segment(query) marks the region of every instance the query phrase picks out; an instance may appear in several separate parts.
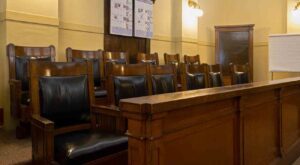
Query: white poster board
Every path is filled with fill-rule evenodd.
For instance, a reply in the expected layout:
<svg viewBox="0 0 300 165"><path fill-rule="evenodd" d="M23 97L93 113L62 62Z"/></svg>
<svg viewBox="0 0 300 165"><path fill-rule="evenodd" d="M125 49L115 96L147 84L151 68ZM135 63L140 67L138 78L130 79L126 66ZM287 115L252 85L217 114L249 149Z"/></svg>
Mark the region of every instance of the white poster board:
<svg viewBox="0 0 300 165"><path fill-rule="evenodd" d="M144 38L152 38L153 34L153 1L151 0L135 0L135 17L134 26L135 24L134 36Z"/></svg>
<svg viewBox="0 0 300 165"><path fill-rule="evenodd" d="M285 34L283 35L271 35L269 38L269 71L274 72L300 72L300 34Z"/></svg>
<svg viewBox="0 0 300 165"><path fill-rule="evenodd" d="M111 0L111 2L110 9L111 7L110 14L110 34L120 35L125 36L133 36L133 0Z"/></svg>

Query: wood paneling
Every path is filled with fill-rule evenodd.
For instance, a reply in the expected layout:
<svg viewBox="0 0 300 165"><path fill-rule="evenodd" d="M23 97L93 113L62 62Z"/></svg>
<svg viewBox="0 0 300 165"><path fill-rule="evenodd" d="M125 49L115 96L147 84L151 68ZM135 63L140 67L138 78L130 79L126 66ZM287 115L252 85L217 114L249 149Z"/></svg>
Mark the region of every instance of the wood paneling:
<svg viewBox="0 0 300 165"><path fill-rule="evenodd" d="M253 24L249 25L245 25L227 26L216 26L215 29L216 51L215 49L216 55L216 63L221 65L224 78L224 85L230 85L230 74L229 65L230 63L242 65L248 63L250 68L250 80L254 79L253 78L253 29L254 25Z"/></svg>
<svg viewBox="0 0 300 165"><path fill-rule="evenodd" d="M104 0L104 34L104 47L105 51L120 52L125 52L129 53L130 59L130 63L136 63L137 55L139 53L150 53L150 40L148 39L133 37L128 37L116 35L111 35L109 31L110 27L110 0Z"/></svg>
<svg viewBox="0 0 300 165"><path fill-rule="evenodd" d="M217 88L189 91L121 100L120 107L123 114L128 120L129 152L129 164L166 165L170 164L175 165L187 164L192 165L206 164L215 165L222 164L226 165L239 164L249 165L256 164L289 164L299 157L300 153L300 117L299 115L300 103L297 99L300 95L300 78L289 79L255 83Z"/></svg>

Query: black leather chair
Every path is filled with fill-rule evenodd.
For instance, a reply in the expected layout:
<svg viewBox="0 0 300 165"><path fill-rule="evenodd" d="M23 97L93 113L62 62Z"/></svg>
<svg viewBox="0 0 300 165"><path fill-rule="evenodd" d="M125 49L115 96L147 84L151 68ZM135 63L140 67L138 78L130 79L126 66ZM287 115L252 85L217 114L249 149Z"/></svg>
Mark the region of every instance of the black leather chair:
<svg viewBox="0 0 300 165"><path fill-rule="evenodd" d="M181 64L181 76L182 80L183 90L190 90L201 89L209 87L208 82L208 65L206 64L200 64L202 65L196 64L192 65L188 64Z"/></svg>
<svg viewBox="0 0 300 165"><path fill-rule="evenodd" d="M238 84L243 84L253 82L250 79L249 65L248 64L242 65L236 65L232 63L230 63L231 79L233 85Z"/></svg>
<svg viewBox="0 0 300 165"><path fill-rule="evenodd" d="M133 97L146 96L150 94L149 89L149 87L147 75L147 65L145 64L130 64L126 65L118 64L110 64L110 68L109 83L109 92L110 104L118 107L120 99L130 98Z"/></svg>
<svg viewBox="0 0 300 165"><path fill-rule="evenodd" d="M30 68L31 74L31 85L33 116L32 117L32 155L34 164L53 164L57 163L64 164L83 164L87 163L102 164L108 164L112 162L116 164L127 164L127 158L128 138L122 134L115 133L114 130L109 131L100 129L96 122L97 115L101 113L95 105L94 94L94 83L93 79L92 66L91 62L54 63L46 62L43 63L31 62ZM113 115L109 117L117 117Z"/></svg>
<svg viewBox="0 0 300 165"><path fill-rule="evenodd" d="M19 124L16 129L16 138L24 138L30 135L30 120L31 112L29 104L30 104L29 80L28 63L33 60L40 61L55 61L55 50L54 46L44 47L31 47L17 46L13 44L9 44L7 47L7 54L9 61L9 73L10 95L10 102L11 116L19 120Z"/></svg>
<svg viewBox="0 0 300 165"><path fill-rule="evenodd" d="M169 93L176 92L177 90L177 71L175 65L170 64L168 65L154 66L152 65L148 67L150 67L150 71L149 76L151 79L151 86L152 90L151 91L153 95L158 94Z"/></svg>
<svg viewBox="0 0 300 165"><path fill-rule="evenodd" d="M210 87L219 87L223 86L223 80L220 64L213 64L215 65L210 65L209 68L209 75L208 73Z"/></svg>
<svg viewBox="0 0 300 165"><path fill-rule="evenodd" d="M101 50L94 51L80 50L76 50L71 48L67 48L66 50L67 60L69 62L76 62L91 61L93 65L93 70L95 95L96 99L101 101L102 99L105 103L106 100L105 100L107 96L107 91L105 88L104 68L103 59L103 51Z"/></svg>

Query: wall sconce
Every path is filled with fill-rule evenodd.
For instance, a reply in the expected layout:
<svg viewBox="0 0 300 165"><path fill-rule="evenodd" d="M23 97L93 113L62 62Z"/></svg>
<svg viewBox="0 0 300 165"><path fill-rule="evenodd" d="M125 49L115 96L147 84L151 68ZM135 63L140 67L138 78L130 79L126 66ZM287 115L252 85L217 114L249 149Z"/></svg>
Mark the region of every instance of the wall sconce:
<svg viewBox="0 0 300 165"><path fill-rule="evenodd" d="M193 10L193 14L194 14L199 17L203 16L204 12L203 11L200 7L200 6L196 1L192 0L188 0L188 6Z"/></svg>

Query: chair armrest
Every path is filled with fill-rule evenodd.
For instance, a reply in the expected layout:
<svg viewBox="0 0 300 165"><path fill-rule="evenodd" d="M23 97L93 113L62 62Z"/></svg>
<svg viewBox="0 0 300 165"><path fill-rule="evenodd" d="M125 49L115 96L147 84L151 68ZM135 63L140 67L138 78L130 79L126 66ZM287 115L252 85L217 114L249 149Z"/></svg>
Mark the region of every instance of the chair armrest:
<svg viewBox="0 0 300 165"><path fill-rule="evenodd" d="M42 117L39 115L32 115L31 122L32 143L32 156L33 164L51 164L52 161L53 163L54 157L54 123L51 121Z"/></svg>
<svg viewBox="0 0 300 165"><path fill-rule="evenodd" d="M118 134L123 134L126 132L127 128L127 124L126 120L121 114L121 112L118 107L114 106L108 106L96 105L92 105L91 107L94 119L92 121L94 128L97 128L104 131L112 131Z"/></svg>
<svg viewBox="0 0 300 165"><path fill-rule="evenodd" d="M121 112L119 109L119 107L115 106L110 106L96 105L92 105L91 108L93 113L97 113L107 115L114 117L122 117Z"/></svg>
<svg viewBox="0 0 300 165"><path fill-rule="evenodd" d="M54 133L54 122L51 121L47 119L42 117L39 115L32 115L31 121L32 125L34 125L42 129L52 130Z"/></svg>
<svg viewBox="0 0 300 165"><path fill-rule="evenodd" d="M21 102L22 86L21 81L19 80L14 79L10 79L9 82L10 87L10 91L11 113L14 117L16 117L20 118L21 116Z"/></svg>

